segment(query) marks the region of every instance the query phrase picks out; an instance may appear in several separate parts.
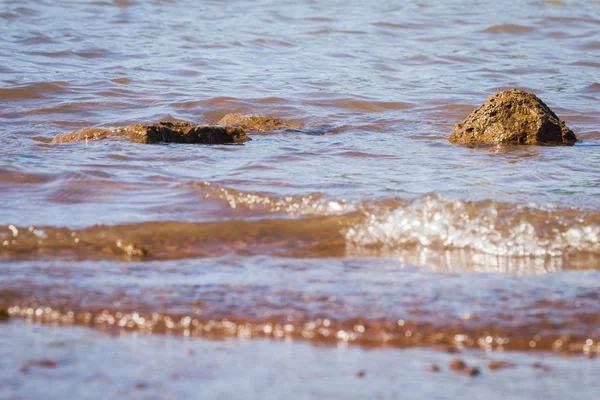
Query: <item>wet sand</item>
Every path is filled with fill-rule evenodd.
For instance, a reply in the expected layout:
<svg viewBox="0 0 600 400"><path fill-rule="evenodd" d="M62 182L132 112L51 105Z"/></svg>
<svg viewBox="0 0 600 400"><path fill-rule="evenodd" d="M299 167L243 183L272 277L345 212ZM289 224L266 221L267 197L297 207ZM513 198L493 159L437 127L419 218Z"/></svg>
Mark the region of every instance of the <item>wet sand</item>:
<svg viewBox="0 0 600 400"><path fill-rule="evenodd" d="M29 324L18 320L7 324L0 324L0 335L4 345L0 349L3 368L1 395L7 398L92 398L100 390L105 397L150 398L220 398L305 399L374 398L391 399L407 397L416 398L452 398L527 399L536 398L559 399L595 399L598 388L599 361L575 357L558 357L545 354L515 353L500 354L471 351L454 354L428 349L363 349L353 346L314 346L297 342L233 339L222 341L186 339L181 337L134 335L111 336L84 328L61 328ZM452 370L451 366L456 359L479 368L480 374L473 376ZM493 368L501 361L513 363L511 367ZM431 365L437 365L440 371L432 372Z"/></svg>

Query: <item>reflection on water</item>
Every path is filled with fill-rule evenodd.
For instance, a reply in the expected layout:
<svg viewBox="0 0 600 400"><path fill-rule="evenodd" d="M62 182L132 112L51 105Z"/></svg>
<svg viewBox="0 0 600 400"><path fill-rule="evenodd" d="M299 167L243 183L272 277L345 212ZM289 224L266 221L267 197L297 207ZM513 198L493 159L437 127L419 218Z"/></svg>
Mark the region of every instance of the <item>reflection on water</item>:
<svg viewBox="0 0 600 400"><path fill-rule="evenodd" d="M355 3L330 2L56 1L5 1L0 10L0 131L4 140L0 150L0 309L34 320L205 336L291 337L305 340L405 346L428 344L584 353L597 353L600 275L600 153L599 10L597 1L472 2ZM582 140L572 147L457 147L445 140L454 125L495 91L512 87L527 89L541 97ZM55 135L86 127L112 128L170 118L213 124L229 113L264 115L291 121L302 129L252 133L252 141L239 146L144 145L116 142L50 143Z"/></svg>

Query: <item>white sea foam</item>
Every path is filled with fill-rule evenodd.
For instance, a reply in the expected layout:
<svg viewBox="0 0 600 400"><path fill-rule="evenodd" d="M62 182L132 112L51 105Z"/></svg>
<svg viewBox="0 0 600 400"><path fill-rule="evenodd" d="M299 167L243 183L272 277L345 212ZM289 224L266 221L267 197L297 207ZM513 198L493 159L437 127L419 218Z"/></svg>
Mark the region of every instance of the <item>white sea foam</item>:
<svg viewBox="0 0 600 400"><path fill-rule="evenodd" d="M521 206L492 202L472 202L447 200L436 195L428 195L400 207L367 213L366 220L348 228L345 232L346 238L350 246L356 249L378 249L382 252L390 252L417 247L437 251L463 249L496 256L521 257L558 257L570 252L579 252L600 253L600 215L596 213L531 206Z"/></svg>

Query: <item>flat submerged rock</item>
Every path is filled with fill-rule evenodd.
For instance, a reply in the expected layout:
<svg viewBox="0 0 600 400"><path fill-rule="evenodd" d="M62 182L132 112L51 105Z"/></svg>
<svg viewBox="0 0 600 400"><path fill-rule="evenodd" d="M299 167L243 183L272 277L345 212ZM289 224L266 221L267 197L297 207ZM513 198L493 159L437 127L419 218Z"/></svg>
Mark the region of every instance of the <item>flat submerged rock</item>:
<svg viewBox="0 0 600 400"><path fill-rule="evenodd" d="M232 114L227 114L222 119L217 122L217 125L235 127L237 127L247 131L261 132L277 130L281 130L289 128L300 128L300 126L291 122L278 119L266 116L256 115Z"/></svg>
<svg viewBox="0 0 600 400"><path fill-rule="evenodd" d="M198 144L218 144L241 143L251 140L240 127L200 125L188 122L159 121L151 124L136 124L113 130L106 129L88 128L58 135L53 139L53 143L65 143L83 140L99 140L103 139L128 141L136 143L155 143L164 142Z"/></svg>
<svg viewBox="0 0 600 400"><path fill-rule="evenodd" d="M451 143L463 145L473 144L492 145L502 144L515 145L523 144L530 145L573 145L577 140L575 135L556 115L546 104L535 95L519 89L512 89L494 93L484 104L476 109L463 121L455 125L449 139Z"/></svg>

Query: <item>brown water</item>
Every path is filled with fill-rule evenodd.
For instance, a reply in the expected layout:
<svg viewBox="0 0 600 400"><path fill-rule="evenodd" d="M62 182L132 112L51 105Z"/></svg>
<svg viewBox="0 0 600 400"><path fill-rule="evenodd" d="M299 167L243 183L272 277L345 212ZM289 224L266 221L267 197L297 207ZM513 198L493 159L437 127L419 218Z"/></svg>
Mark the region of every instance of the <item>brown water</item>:
<svg viewBox="0 0 600 400"><path fill-rule="evenodd" d="M0 306L8 315L38 322L91 326L112 332L131 331L217 338L241 337L286 339L331 344L355 343L370 347L434 346L594 355L600 351L600 5L599 1L471 2L424 1L412 4L388 1L371 4L331 2L53 1L20 2L0 1L0 202ZM457 147L445 140L454 125L496 90L518 86L538 94L581 139L574 147ZM231 112L283 118L305 128L248 134L254 139L242 145L214 146L175 144L146 145L107 141L52 144L54 135L85 127L114 127L169 118L212 124ZM256 340L256 345L277 352L277 345ZM25 331L31 328L13 322L10 329ZM140 338L148 346L159 339Z"/></svg>

